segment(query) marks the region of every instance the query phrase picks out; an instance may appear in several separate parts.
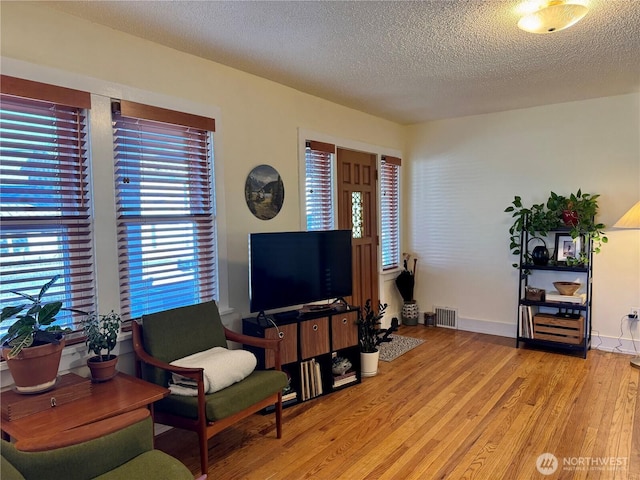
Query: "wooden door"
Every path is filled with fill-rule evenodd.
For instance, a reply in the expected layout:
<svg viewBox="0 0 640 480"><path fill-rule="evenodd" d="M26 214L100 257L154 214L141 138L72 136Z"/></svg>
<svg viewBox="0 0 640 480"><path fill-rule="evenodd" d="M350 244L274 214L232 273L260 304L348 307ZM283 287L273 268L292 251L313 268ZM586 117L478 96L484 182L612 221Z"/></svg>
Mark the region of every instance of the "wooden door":
<svg viewBox="0 0 640 480"><path fill-rule="evenodd" d="M349 303L362 307L367 299L371 299L373 306L377 309L379 299L377 253L378 235L377 231L376 154L355 151L338 148L337 153L338 226L339 228L352 230L353 261L353 294Z"/></svg>

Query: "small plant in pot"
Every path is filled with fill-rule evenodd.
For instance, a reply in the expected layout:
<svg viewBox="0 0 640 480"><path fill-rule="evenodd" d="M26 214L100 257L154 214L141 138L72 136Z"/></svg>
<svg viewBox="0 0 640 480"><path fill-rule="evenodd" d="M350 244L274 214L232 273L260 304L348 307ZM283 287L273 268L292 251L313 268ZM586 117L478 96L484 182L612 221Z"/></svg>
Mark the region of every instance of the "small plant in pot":
<svg viewBox="0 0 640 480"><path fill-rule="evenodd" d="M62 352L65 344L64 333L72 330L53 325L60 310L66 310L83 313L73 309L63 308L61 301L44 302L44 296L51 287L61 276L56 275L41 287L37 295L31 295L15 290L10 292L23 298L24 302L18 305L3 307L0 318L2 322L15 318L14 322L9 328L7 332L0 340L4 356L15 383L15 390L19 393L31 394L45 391L54 387L56 380Z"/></svg>
<svg viewBox="0 0 640 480"><path fill-rule="evenodd" d="M381 321L388 304L379 304L377 313L371 305L371 301L369 298L365 303L364 309L358 320L359 340L361 356L361 372L362 376L373 376L377 374L377 368L379 357L379 351L378 346L383 343L392 341L391 334L398 329L398 318L393 318L390 327L386 329L381 328Z"/></svg>
<svg viewBox="0 0 640 480"><path fill-rule="evenodd" d="M580 236L591 237L593 244L593 253L599 253L603 243L607 243L608 239L604 232L605 225L601 223L596 223L595 218L599 207L598 202L599 194L595 194L583 193L579 188L576 193L571 193L568 198L550 191L550 196L547 202L547 208L562 220L562 224L570 229L570 234L573 239L579 238Z"/></svg>
<svg viewBox="0 0 640 480"><path fill-rule="evenodd" d="M84 331L86 338L85 342L88 347L88 352L93 352L95 356L91 357L87 360L87 364L91 371L91 377L94 382L101 382L109 380L117 374L116 368L117 356L111 353L117 344L117 339L121 323L121 317L113 311L106 315L101 315L91 314L84 322Z"/></svg>
<svg viewBox="0 0 640 480"><path fill-rule="evenodd" d="M523 264L537 264L526 246L520 244L522 232L526 232L531 239L536 238L542 240L552 231L568 231L573 239L581 237L592 240L591 249L593 253L600 253L601 245L609 241L603 231L605 224L595 222L595 217L598 211L598 194L583 193L579 188L576 193L572 193L567 197L551 192L546 203L534 204L530 207L524 205L520 196L515 196L510 206L505 209L505 213L511 213L513 223L509 229L510 239L509 247L513 255L522 255ZM572 265L588 263L588 255L584 252L572 261ZM544 262L542 252L543 248L539 248L540 256L537 260ZM518 268L518 263L513 263L514 267Z"/></svg>

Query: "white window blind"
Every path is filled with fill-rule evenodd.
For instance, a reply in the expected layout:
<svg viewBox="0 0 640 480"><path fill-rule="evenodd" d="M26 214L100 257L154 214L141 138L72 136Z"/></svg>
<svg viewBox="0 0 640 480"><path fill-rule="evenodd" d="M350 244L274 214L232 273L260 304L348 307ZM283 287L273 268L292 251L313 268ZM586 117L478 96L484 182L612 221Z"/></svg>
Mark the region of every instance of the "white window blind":
<svg viewBox="0 0 640 480"><path fill-rule="evenodd" d="M381 211L381 246L382 266L383 270L387 270L399 267L400 240L399 231L399 176L401 161L398 157L382 156L380 179L381 201L380 209Z"/></svg>
<svg viewBox="0 0 640 480"><path fill-rule="evenodd" d="M114 136L118 229L118 254L121 298L121 313L124 318L137 318L144 314L216 299L217 291L215 217L213 198L212 149L212 132L215 128L214 120L122 101L112 103Z"/></svg>
<svg viewBox="0 0 640 480"><path fill-rule="evenodd" d="M307 230L329 230L334 228L332 168L332 157L335 152L335 145L314 141L306 141L305 163L306 167L305 193L306 201L306 220Z"/></svg>
<svg viewBox="0 0 640 480"><path fill-rule="evenodd" d="M43 285L56 275L61 276L44 297L45 301L61 300L64 308L72 308L84 311L95 311L95 295L89 184L87 124L87 111L90 107L90 94L2 75L0 103L0 258L0 303L5 306L21 304L25 300L14 294L12 290L36 296ZM70 311L64 310L57 315L56 325L79 330L82 316L74 318ZM7 320L0 328L0 334L5 334L13 320Z"/></svg>

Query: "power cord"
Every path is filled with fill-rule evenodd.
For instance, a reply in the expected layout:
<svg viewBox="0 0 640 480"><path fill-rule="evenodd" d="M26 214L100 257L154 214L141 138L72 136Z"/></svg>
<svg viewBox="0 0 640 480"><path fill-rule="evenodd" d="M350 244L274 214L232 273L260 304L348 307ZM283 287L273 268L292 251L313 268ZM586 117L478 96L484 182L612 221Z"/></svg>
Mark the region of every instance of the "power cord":
<svg viewBox="0 0 640 480"><path fill-rule="evenodd" d="M617 351L620 353L626 353L621 350L622 345L622 341L621 341L624 334L623 330L623 326L624 320L628 318L628 316L627 315L623 315L620 320L620 335L617 340L618 340L618 345L614 347L613 351Z"/></svg>
<svg viewBox="0 0 640 480"><path fill-rule="evenodd" d="M633 330L630 325L630 327L629 329L633 347L635 352L636 357L640 356L639 355L636 345L635 340L633 334Z"/></svg>
<svg viewBox="0 0 640 480"><path fill-rule="evenodd" d="M275 328L277 332L278 338L282 339L284 336L284 335L279 329L277 325L270 316L265 315L265 317Z"/></svg>
<svg viewBox="0 0 640 480"><path fill-rule="evenodd" d="M624 351L620 348L623 346L621 341L624 334L623 328L625 320L632 320L636 318L628 315L623 315L620 320L620 335L617 340L618 340L618 345L612 350L625 354L629 353ZM633 334L633 330L630 322L629 326L629 330L634 351L636 356L639 356L638 350L635 341Z"/></svg>

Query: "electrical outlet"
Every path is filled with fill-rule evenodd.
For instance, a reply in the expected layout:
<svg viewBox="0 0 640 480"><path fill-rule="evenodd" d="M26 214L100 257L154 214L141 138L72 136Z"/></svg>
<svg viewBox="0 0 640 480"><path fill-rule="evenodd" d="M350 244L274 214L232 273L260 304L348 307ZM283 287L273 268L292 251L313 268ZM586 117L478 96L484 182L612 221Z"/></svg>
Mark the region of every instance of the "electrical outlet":
<svg viewBox="0 0 640 480"><path fill-rule="evenodd" d="M630 309L630 313L628 314L628 318L638 320L640 312L640 307L631 307Z"/></svg>

